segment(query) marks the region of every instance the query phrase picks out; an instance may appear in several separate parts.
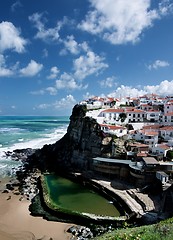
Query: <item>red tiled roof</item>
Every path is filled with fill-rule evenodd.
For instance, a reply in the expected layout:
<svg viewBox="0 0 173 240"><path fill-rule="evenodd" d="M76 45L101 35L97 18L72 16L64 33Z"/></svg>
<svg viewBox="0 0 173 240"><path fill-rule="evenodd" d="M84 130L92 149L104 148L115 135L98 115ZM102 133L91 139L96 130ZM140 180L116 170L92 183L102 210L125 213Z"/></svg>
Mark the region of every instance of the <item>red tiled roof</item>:
<svg viewBox="0 0 173 240"><path fill-rule="evenodd" d="M173 116L173 112L169 112L165 114L163 115L165 116Z"/></svg>
<svg viewBox="0 0 173 240"><path fill-rule="evenodd" d="M148 112L161 112L158 110L150 109L148 110L146 111Z"/></svg>
<svg viewBox="0 0 173 240"><path fill-rule="evenodd" d="M173 131L173 126L163 126L165 127L161 127L160 130L163 131L161 130L168 131Z"/></svg>
<svg viewBox="0 0 173 240"><path fill-rule="evenodd" d="M144 113L144 111L139 109L126 109L126 112L129 113Z"/></svg>
<svg viewBox="0 0 173 240"><path fill-rule="evenodd" d="M146 136L157 136L158 134L158 132L150 131L148 131L144 133Z"/></svg>
<svg viewBox="0 0 173 240"><path fill-rule="evenodd" d="M143 126L144 131L145 130L150 129L159 129L160 127L160 125L158 124L153 124L155 125L151 125Z"/></svg>
<svg viewBox="0 0 173 240"><path fill-rule="evenodd" d="M157 146L162 149L167 150L171 148L167 145L165 144L158 144Z"/></svg>
<svg viewBox="0 0 173 240"><path fill-rule="evenodd" d="M125 129L124 127L115 125L101 124L99 125L102 127L106 127L112 130Z"/></svg>
<svg viewBox="0 0 173 240"><path fill-rule="evenodd" d="M147 157L148 155L148 154L144 152L139 152L141 153L137 153L137 157Z"/></svg>
<svg viewBox="0 0 173 240"><path fill-rule="evenodd" d="M111 109L107 109L101 112L109 112L107 113L111 112L109 113L116 112L114 113L118 112L121 113L125 111L123 109L119 109L109 108Z"/></svg>
<svg viewBox="0 0 173 240"><path fill-rule="evenodd" d="M121 126L109 125L108 128L112 130L125 129L125 128Z"/></svg>

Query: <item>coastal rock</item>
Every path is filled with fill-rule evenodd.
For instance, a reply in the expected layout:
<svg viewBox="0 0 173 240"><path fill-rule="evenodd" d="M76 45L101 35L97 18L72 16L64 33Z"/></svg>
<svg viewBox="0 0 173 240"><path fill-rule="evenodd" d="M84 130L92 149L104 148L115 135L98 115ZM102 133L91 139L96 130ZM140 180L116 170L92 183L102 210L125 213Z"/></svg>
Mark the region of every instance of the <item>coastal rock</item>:
<svg viewBox="0 0 173 240"><path fill-rule="evenodd" d="M70 233L75 237L73 239L81 240L85 240L90 239L94 237L92 232L91 232L90 228L83 226L73 226L69 228L68 231Z"/></svg>
<svg viewBox="0 0 173 240"><path fill-rule="evenodd" d="M70 123L68 127L67 132L61 139L54 144L50 145L45 145L42 149L38 150L32 155L31 159L32 165L34 164L42 170L44 171L47 170L59 171L59 169L66 169L64 170L73 169L80 170L84 169L88 169L89 164L92 157L101 156L102 150L102 146L103 134L99 124L97 123L95 119L85 116L86 110L86 106L77 105L74 106L72 114L70 118Z"/></svg>

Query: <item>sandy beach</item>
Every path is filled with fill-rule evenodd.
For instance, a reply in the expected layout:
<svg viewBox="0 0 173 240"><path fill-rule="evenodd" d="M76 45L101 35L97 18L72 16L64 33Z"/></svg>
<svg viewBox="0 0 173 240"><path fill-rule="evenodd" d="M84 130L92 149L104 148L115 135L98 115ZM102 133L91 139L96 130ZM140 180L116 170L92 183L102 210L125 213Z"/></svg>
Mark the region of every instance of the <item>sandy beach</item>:
<svg viewBox="0 0 173 240"><path fill-rule="evenodd" d="M71 236L70 234L66 232L67 230L72 224L63 223L59 222L53 222L45 220L40 217L34 217L30 215L28 208L30 203L28 200L24 199L22 201L18 200L22 197L19 195L14 195L12 192L8 193L2 193L5 185L8 179L1 179L0 186L1 186L0 193L0 239L3 240L41 240L69 240Z"/></svg>

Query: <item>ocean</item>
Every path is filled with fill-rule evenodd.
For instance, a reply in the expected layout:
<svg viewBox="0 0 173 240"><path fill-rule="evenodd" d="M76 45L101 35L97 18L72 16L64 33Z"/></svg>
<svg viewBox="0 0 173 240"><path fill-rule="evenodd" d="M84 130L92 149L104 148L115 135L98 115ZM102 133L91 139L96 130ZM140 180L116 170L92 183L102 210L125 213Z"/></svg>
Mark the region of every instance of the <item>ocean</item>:
<svg viewBox="0 0 173 240"><path fill-rule="evenodd" d="M22 164L21 163L13 160L5 155L5 152L10 151L17 149L31 148L35 149L43 147L46 144L53 144L62 137L63 137L67 130L69 123L69 117L56 117L52 116L48 117L38 116L0 116L0 176L12 175L15 168Z"/></svg>

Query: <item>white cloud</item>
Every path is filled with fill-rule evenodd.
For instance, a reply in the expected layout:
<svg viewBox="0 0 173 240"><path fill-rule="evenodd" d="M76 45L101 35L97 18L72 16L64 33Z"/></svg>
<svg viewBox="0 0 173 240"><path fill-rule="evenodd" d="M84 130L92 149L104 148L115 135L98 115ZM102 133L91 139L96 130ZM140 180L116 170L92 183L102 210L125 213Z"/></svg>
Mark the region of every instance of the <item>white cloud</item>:
<svg viewBox="0 0 173 240"><path fill-rule="evenodd" d="M71 95L67 95L66 97L61 99L62 100L57 101L53 104L56 109L58 108L59 109L71 109L77 102L73 96Z"/></svg>
<svg viewBox="0 0 173 240"><path fill-rule="evenodd" d="M29 64L24 68L20 70L21 75L26 77L30 77L34 76L40 72L42 70L43 66L44 65L40 64L33 60L31 60Z"/></svg>
<svg viewBox="0 0 173 240"><path fill-rule="evenodd" d="M47 58L48 56L48 50L47 49L43 49L43 58Z"/></svg>
<svg viewBox="0 0 173 240"><path fill-rule="evenodd" d="M0 77L6 77L10 76L14 74L13 71L13 69L11 69L7 68L5 61L5 59L3 55L1 53L0 56Z"/></svg>
<svg viewBox="0 0 173 240"><path fill-rule="evenodd" d="M122 85L119 87L113 92L108 95L110 97L114 97L118 98L125 97L135 97L143 95L147 93L145 90L140 89L131 87L132 86L126 86Z"/></svg>
<svg viewBox="0 0 173 240"><path fill-rule="evenodd" d="M75 80L73 76L65 72L66 73L61 74L60 78L57 80L56 81L56 88L58 89L62 89L71 90L80 89L87 88L87 86L84 86L81 84L78 85L78 84Z"/></svg>
<svg viewBox="0 0 173 240"><path fill-rule="evenodd" d="M66 36L68 37L64 40L61 39L61 41L64 45L64 48L60 51L60 55L66 55L69 51L72 54L76 55L80 53L82 50L86 52L87 51L89 50L88 44L85 42L81 43L77 43L77 41L75 40L73 35L69 35L71 36Z"/></svg>
<svg viewBox="0 0 173 240"><path fill-rule="evenodd" d="M55 66L51 68L50 73L50 75L46 78L51 79L55 79L57 76L59 72L59 69Z"/></svg>
<svg viewBox="0 0 173 240"><path fill-rule="evenodd" d="M19 53L21 53L25 51L25 45L27 44L27 40L26 40L20 36L20 30L14 26L11 22L10 22L5 21L0 23L0 51L1 53L5 51L10 49L15 51Z"/></svg>
<svg viewBox="0 0 173 240"><path fill-rule="evenodd" d="M45 109L49 108L50 106L50 104L43 103L43 104L38 105L36 108L44 110Z"/></svg>
<svg viewBox="0 0 173 240"><path fill-rule="evenodd" d="M88 91L84 96L83 94L83 99L87 99L92 98L96 95L90 94Z"/></svg>
<svg viewBox="0 0 173 240"><path fill-rule="evenodd" d="M46 103L41 104L35 107L34 109L39 109L44 110L49 108L54 109L52 108L56 109L60 109L62 110L63 108L63 111L68 109L72 109L73 107L77 102L73 96L71 95L67 95L67 96L61 99L60 100L53 103L48 104Z"/></svg>
<svg viewBox="0 0 173 240"><path fill-rule="evenodd" d="M149 93L155 93L159 95L172 95L173 91L172 93L173 85L173 80L169 81L167 80L162 81L159 85L148 85L144 87L144 90Z"/></svg>
<svg viewBox="0 0 173 240"><path fill-rule="evenodd" d="M49 87L45 89L47 90L45 91L49 92L50 95L56 95L57 93L57 89L54 87Z"/></svg>
<svg viewBox="0 0 173 240"><path fill-rule="evenodd" d="M74 40L74 36L70 35L72 36L67 36L67 37L66 39L62 41L64 45L65 48L60 52L60 55L64 55L67 54L68 51L73 54L78 54L79 52L79 48L78 43Z"/></svg>
<svg viewBox="0 0 173 240"><path fill-rule="evenodd" d="M149 65L148 68L149 70L156 69L160 68L167 67L170 65L167 61L158 60L157 59L154 63Z"/></svg>
<svg viewBox="0 0 173 240"><path fill-rule="evenodd" d="M159 8L160 14L164 16L165 15L172 14L173 12L173 3L171 3L171 0L162 0L159 4Z"/></svg>
<svg viewBox="0 0 173 240"><path fill-rule="evenodd" d="M45 94L45 90L41 89L42 90L32 91L31 90L30 94L35 95L44 95Z"/></svg>
<svg viewBox="0 0 173 240"><path fill-rule="evenodd" d="M115 91L110 93L108 96L113 97L121 98L122 97L137 97L141 96L145 94L153 94L151 93L157 94L161 96L172 95L173 84L173 80L169 81L167 80L163 80L165 81L160 82L160 84L156 85L148 85L143 87L137 87L135 88L131 86L126 86L122 85L115 90Z"/></svg>
<svg viewBox="0 0 173 240"><path fill-rule="evenodd" d="M75 71L74 76L78 79L82 80L88 76L94 74L98 75L98 74L106 68L108 67L108 64L104 63L104 58L97 55L94 52L90 51L89 51L85 54L87 55L83 55L73 61L74 71Z"/></svg>
<svg viewBox="0 0 173 240"><path fill-rule="evenodd" d="M116 86L117 84L115 81L116 78L113 76L111 77L107 77L106 79L99 81L100 86L104 88L111 88Z"/></svg>
<svg viewBox="0 0 173 240"><path fill-rule="evenodd" d="M33 15L29 16L29 20L33 23L35 28L38 30L34 38L41 39L44 41L59 41L60 36L59 33L59 32L62 27L67 21L68 20L64 17L65 18L61 21L58 21L55 27L53 28L47 28L46 30L45 24L47 21L48 20L44 17L42 16L45 14L41 13L34 13Z"/></svg>
<svg viewBox="0 0 173 240"><path fill-rule="evenodd" d="M13 12L14 12L20 7L22 7L22 5L20 1L18 0L13 4L12 3L11 10Z"/></svg>
<svg viewBox="0 0 173 240"><path fill-rule="evenodd" d="M85 18L78 26L81 30L87 31L92 34L98 34L104 39L109 42L113 44L122 44L130 42L134 43L140 40L141 35L144 30L152 26L154 22L154 20L159 19L163 16L173 11L169 0L165 0L161 2L157 8L151 9L151 0L135 0L131 1L123 0L90 0L92 8L87 14Z"/></svg>

